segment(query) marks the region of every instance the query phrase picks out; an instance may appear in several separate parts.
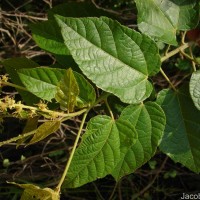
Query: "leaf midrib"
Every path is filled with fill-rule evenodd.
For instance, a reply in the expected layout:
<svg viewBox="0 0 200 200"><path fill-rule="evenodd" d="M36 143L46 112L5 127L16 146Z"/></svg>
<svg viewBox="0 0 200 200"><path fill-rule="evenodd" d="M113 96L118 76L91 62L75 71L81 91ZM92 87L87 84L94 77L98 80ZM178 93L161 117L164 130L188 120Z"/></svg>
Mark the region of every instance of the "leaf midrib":
<svg viewBox="0 0 200 200"><path fill-rule="evenodd" d="M124 66L130 68L137 73L138 73L145 77L146 80L148 76L149 75L144 74L141 72L135 69L122 61L117 57L117 58L112 55L105 50L97 46L90 41L86 38L80 34L67 24L57 17L58 20L68 28L74 32L79 35L79 37L83 38L85 40L93 46L98 49L102 51L107 55L110 57L112 57L112 59L117 60L117 62L121 63ZM102 20L107 26L109 25ZM63 29L62 27L62 32L64 33ZM147 61L144 58L145 62ZM128 37L126 33L125 35ZM122 66L120 69L123 68ZM84 26L85 28L85 23ZM131 40L134 42L132 39ZM137 43L136 45L138 46ZM83 49L85 48L80 48ZM112 34L112 31L111 32ZM147 71L148 73L148 70Z"/></svg>

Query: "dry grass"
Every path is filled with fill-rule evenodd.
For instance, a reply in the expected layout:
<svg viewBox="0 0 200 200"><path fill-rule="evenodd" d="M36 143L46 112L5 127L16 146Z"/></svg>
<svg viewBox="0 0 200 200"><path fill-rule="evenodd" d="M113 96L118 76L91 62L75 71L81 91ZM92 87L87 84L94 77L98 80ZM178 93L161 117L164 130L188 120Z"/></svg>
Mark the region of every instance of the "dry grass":
<svg viewBox="0 0 200 200"><path fill-rule="evenodd" d="M42 55L47 53L41 50L39 50L37 46L33 40L29 29L27 24L30 23L35 23L35 22L47 20L46 10L41 11L41 7L39 8L35 7L36 3L32 0L27 1L22 4L17 6L12 4L9 0L6 0L3 4L2 2L0 21L1 21L0 30L0 58L18 57L25 56L28 58L33 58L33 57ZM52 8L52 0L42 0L39 6L43 5L43 7L48 8ZM33 12L27 11L26 6L34 6L35 11Z"/></svg>

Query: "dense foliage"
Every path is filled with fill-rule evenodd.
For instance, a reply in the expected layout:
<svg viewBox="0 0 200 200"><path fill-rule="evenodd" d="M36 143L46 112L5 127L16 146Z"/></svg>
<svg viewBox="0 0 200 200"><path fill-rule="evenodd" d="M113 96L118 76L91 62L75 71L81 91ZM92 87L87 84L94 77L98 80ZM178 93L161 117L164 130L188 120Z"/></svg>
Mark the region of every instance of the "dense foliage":
<svg viewBox="0 0 200 200"><path fill-rule="evenodd" d="M195 28L199 26L199 17L200 3L196 0L172 0L161 1L153 0L135 0L138 30L134 30L120 23L117 16L104 10L98 9L92 4L86 3L68 3L57 6L48 11L48 20L43 22L30 25L33 37L38 46L54 55L57 60L55 64L50 66L41 66L37 63L27 58L12 58L1 61L7 74L1 76L1 87L10 86L16 88L20 96L20 100L13 96L2 95L0 102L1 120L10 117L26 120L26 125L21 135L0 142L0 146L16 143L16 147L32 145L48 137L59 129L62 123L68 124L76 117L81 118L80 126L64 171L55 189L43 188L30 184L11 183L25 189L20 199L59 199L61 189L75 188L104 177L110 175L117 181L127 175L132 173L146 163L155 155L157 148L176 162L180 163L195 173L200 173L200 74L198 53L200 36L198 34L194 36ZM186 70L179 64L178 67L188 76L175 85L163 70L168 72L175 67L171 56L176 56L176 60L188 60ZM155 76L160 72L170 86L165 89L158 87ZM168 62L169 68L162 69L163 64Z"/></svg>

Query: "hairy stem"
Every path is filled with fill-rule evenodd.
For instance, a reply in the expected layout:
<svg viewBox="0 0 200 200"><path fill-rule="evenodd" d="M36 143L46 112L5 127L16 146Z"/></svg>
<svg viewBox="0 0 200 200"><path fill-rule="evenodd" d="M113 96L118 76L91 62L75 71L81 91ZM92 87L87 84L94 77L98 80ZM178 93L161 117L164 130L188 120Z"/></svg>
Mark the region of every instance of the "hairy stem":
<svg viewBox="0 0 200 200"><path fill-rule="evenodd" d="M6 144L8 144L12 142L14 142L18 140L22 139L26 137L34 134L37 130L33 130L33 131L27 133L21 134L16 137L14 137L8 140L1 142L0 143L0 147Z"/></svg>
<svg viewBox="0 0 200 200"><path fill-rule="evenodd" d="M22 104L18 105L20 104L13 104L13 107L18 107L20 106L22 108L31 110L45 113L56 115L62 117L70 118L73 117L80 115L88 110L86 108L78 111L77 112L69 113L58 112L56 111L45 109L46 110L41 110L41 109L37 107L29 106Z"/></svg>
<svg viewBox="0 0 200 200"><path fill-rule="evenodd" d="M25 87L20 86L9 82L3 82L2 80L1 84L5 86L10 86L21 90L28 91Z"/></svg>
<svg viewBox="0 0 200 200"><path fill-rule="evenodd" d="M191 46L192 43L188 42L190 43L185 43L179 47L166 54L166 55L161 58L161 62L163 62L169 58L175 55L181 51L185 50L186 49Z"/></svg>
<svg viewBox="0 0 200 200"><path fill-rule="evenodd" d="M80 138L81 133L83 128L83 126L85 122L88 112L85 112L80 126L76 139L74 143L73 148L68 161L66 165L65 169L61 178L59 182L59 183L55 189L56 192L59 193L60 193L60 190L62 185L64 181L68 171L74 155L78 142Z"/></svg>
<svg viewBox="0 0 200 200"><path fill-rule="evenodd" d="M109 112L112 119L113 120L114 120L114 116L110 107L107 101L107 100L106 98L105 103L107 107Z"/></svg>

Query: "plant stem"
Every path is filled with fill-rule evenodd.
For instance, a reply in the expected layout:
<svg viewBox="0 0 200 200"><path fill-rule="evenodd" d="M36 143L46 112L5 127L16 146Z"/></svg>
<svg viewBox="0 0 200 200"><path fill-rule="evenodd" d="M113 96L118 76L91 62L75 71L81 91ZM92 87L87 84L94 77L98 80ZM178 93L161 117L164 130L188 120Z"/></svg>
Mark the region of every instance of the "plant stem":
<svg viewBox="0 0 200 200"><path fill-rule="evenodd" d="M2 86L3 85L14 87L21 90L28 91L25 87L20 86L9 82L1 82Z"/></svg>
<svg viewBox="0 0 200 200"><path fill-rule="evenodd" d="M85 108L76 112L72 113L67 113L59 112L51 110L45 109L47 110L42 110L37 107L29 106L22 104L18 105L20 104L13 104L13 107L18 107L20 106L22 108L36 111L41 112L52 114L59 115L57 116L64 117L68 117L66 118L71 117L69 118L74 117L80 115L88 110L86 109L88 108Z"/></svg>
<svg viewBox="0 0 200 200"><path fill-rule="evenodd" d="M114 116L110 107L107 101L107 100L106 98L105 103L107 107L111 117L114 122Z"/></svg>
<svg viewBox="0 0 200 200"><path fill-rule="evenodd" d="M36 132L36 130L32 130L34 131L31 131L27 133L21 134L16 137L11 138L11 139L1 142L0 143L0 147L6 144L8 144L12 142L14 142L25 137L32 135Z"/></svg>
<svg viewBox="0 0 200 200"><path fill-rule="evenodd" d="M100 102L104 100L105 101L108 97L110 94L111 93L104 92L100 95L102 96L99 96L99 97L96 101L93 106L98 104Z"/></svg>
<svg viewBox="0 0 200 200"><path fill-rule="evenodd" d="M118 185L117 181L116 183L111 194L109 198L109 200L112 200Z"/></svg>
<svg viewBox="0 0 200 200"><path fill-rule="evenodd" d="M161 58L161 62L163 62L169 58L175 55L181 51L182 51L187 48L191 46L192 43L190 41L189 43L185 43L179 47L166 54L165 56Z"/></svg>
<svg viewBox="0 0 200 200"><path fill-rule="evenodd" d="M73 148L68 161L66 165L65 169L61 178L59 182L59 183L55 189L56 192L59 193L60 193L60 190L62 185L64 181L70 166L73 157L78 143L83 127L84 124L88 113L88 112L89 111L85 112L80 126L76 139L74 143Z"/></svg>
<svg viewBox="0 0 200 200"><path fill-rule="evenodd" d="M189 49L190 55L193 60L192 61L192 66L195 73L196 70L196 66L194 60L194 58L191 47Z"/></svg>
<svg viewBox="0 0 200 200"><path fill-rule="evenodd" d="M173 89L175 92L176 90L176 88L175 87L169 79L165 73L162 69L161 67L160 70L160 71L163 76L167 81Z"/></svg>

